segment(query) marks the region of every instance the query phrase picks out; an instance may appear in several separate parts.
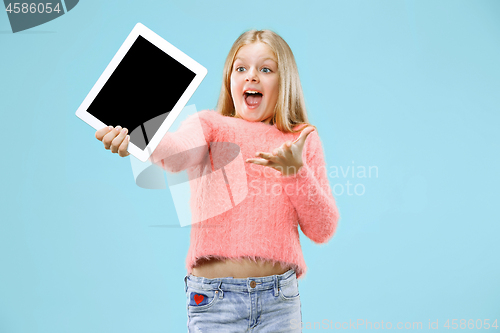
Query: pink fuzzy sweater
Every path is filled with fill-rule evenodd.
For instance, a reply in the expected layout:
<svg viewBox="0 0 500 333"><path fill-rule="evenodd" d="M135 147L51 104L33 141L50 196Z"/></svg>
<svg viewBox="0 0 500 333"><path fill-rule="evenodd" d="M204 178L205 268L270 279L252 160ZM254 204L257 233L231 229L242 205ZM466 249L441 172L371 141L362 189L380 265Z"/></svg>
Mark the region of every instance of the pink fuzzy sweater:
<svg viewBox="0 0 500 333"><path fill-rule="evenodd" d="M243 162L248 158L255 158L255 152L271 152L289 140L295 140L301 133L282 133L277 127L260 122L252 122L239 118L223 116L214 111L204 110L185 120L175 133L167 133L151 156L150 161L171 172L188 169L192 196L191 207L193 220L190 245L186 260L186 267L189 275L199 259L212 257L237 259L247 258L254 260L258 258L295 270L299 279L307 270L299 239L298 226L307 237L316 243L326 243L334 234L340 216L328 180L322 144L316 130L307 136L303 151L303 166L297 174L285 177L279 171L260 165ZM216 165L214 143L222 144L224 149L217 149L228 158L220 165ZM203 128L203 134L195 138L196 123ZM189 154L179 154L189 150Z"/></svg>

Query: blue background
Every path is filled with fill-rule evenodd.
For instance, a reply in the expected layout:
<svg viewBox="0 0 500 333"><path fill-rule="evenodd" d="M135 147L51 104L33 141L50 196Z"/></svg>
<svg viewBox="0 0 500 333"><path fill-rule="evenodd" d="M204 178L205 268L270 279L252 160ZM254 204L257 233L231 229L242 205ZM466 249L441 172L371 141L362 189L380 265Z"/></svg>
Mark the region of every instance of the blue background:
<svg viewBox="0 0 500 333"><path fill-rule="evenodd" d="M247 29L273 29L289 43L297 59L311 122L317 126L323 143L328 168L339 168L339 177L329 177L342 216L336 235L328 244L316 245L301 234L302 246L309 273L299 282L304 322L347 322L361 319L379 323L422 322L425 331L429 322L439 320L439 331L449 331L443 327L446 319L500 319L499 214L497 205L499 180L500 1L241 1L85 1L58 19L20 33L12 34L5 12L0 13L0 103L2 153L0 199L0 332L185 332L187 318L184 280L190 228L180 228L169 190L144 190L134 183L130 162L104 149L94 136L95 130L76 117L74 113L135 24L141 22L206 67L209 73L189 102L199 110L215 107L221 84L223 62L234 40ZM375 166L379 172L363 179L346 168ZM352 191L357 183L364 190L361 196Z"/></svg>

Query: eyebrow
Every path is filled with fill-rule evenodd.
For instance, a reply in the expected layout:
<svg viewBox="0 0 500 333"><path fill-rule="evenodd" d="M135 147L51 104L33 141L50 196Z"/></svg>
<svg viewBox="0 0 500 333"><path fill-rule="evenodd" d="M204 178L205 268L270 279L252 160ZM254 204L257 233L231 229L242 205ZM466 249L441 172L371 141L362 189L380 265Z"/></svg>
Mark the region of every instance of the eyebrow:
<svg viewBox="0 0 500 333"><path fill-rule="evenodd" d="M265 57L267 58L262 59L263 61L267 60L271 60L275 62L276 64L277 62L277 60L273 58L269 57ZM239 57L237 57L236 56L235 61L237 60L241 60L244 61L244 59Z"/></svg>

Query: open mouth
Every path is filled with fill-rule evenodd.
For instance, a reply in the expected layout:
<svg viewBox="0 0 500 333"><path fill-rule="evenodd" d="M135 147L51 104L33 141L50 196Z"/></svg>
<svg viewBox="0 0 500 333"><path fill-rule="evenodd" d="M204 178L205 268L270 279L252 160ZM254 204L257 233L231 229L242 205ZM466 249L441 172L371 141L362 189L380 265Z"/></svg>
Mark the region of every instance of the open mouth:
<svg viewBox="0 0 500 333"><path fill-rule="evenodd" d="M244 96L245 102L249 108L254 109L252 108L257 108L260 104L262 100L263 94L255 90L249 90L245 91Z"/></svg>

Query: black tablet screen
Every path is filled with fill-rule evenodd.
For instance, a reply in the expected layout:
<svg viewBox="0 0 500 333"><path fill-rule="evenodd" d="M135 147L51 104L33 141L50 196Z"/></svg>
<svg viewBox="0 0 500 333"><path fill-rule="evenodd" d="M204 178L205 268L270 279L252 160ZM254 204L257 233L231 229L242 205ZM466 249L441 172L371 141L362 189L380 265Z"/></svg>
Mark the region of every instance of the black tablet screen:
<svg viewBox="0 0 500 333"><path fill-rule="evenodd" d="M194 78L196 74L174 59L140 35L136 40L87 110L91 114L107 125L115 126L119 125L128 129L132 143L144 150L153 136Z"/></svg>

